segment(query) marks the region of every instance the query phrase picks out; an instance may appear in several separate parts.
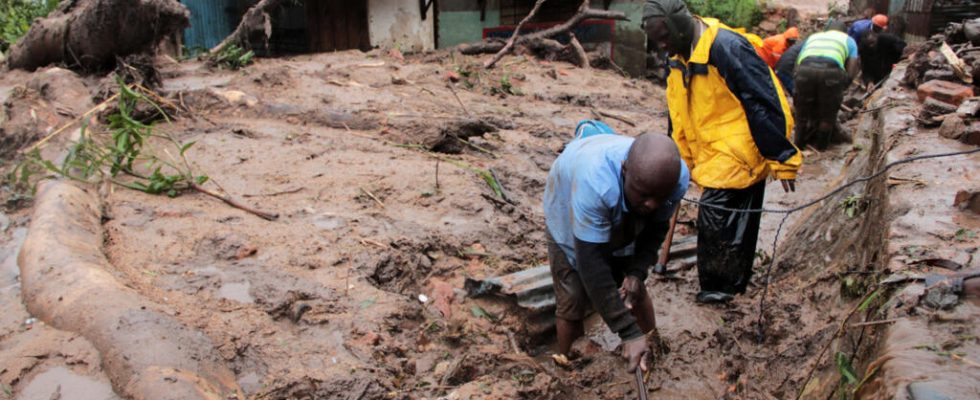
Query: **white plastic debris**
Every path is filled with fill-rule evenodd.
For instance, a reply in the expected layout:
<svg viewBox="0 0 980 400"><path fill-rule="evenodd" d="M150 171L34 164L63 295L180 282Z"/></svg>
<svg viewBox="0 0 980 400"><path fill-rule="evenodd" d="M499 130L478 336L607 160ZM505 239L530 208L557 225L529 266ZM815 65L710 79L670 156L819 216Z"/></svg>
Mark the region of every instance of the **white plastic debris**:
<svg viewBox="0 0 980 400"><path fill-rule="evenodd" d="M425 295L424 294L420 294L418 297L419 301L424 304L428 302L429 298Z"/></svg>

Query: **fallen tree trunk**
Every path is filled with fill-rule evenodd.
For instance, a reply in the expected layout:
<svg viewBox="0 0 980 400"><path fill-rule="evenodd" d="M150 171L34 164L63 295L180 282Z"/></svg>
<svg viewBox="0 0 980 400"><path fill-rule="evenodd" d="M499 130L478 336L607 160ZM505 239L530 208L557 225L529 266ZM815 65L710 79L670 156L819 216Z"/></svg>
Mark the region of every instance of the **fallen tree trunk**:
<svg viewBox="0 0 980 400"><path fill-rule="evenodd" d="M266 44L272 35L271 18L269 15L269 10L280 6L284 0L261 0L247 11L244 15L234 31L230 34L220 43L210 50L209 53L214 54L219 52L230 45L236 44L245 48L251 35L255 32L261 33L264 37Z"/></svg>
<svg viewBox="0 0 980 400"><path fill-rule="evenodd" d="M90 0L63 2L59 8L46 18L35 21L28 33L11 48L7 60L10 68L32 70L51 64L62 63L71 68L80 68L88 70L102 70L112 68L117 58L150 50L163 39L179 32L189 25L189 11L176 0Z"/></svg>
<svg viewBox="0 0 980 400"><path fill-rule="evenodd" d="M118 282L109 270L111 266L102 251L103 240L100 205L93 188L83 189L62 181L45 181L40 186L29 232L18 258L22 281L22 296L29 312L55 328L80 334L95 346L115 391L126 399L244 399L243 393L209 337L171 317L164 308Z"/></svg>
<svg viewBox="0 0 980 400"><path fill-rule="evenodd" d="M469 55L488 53L497 53L494 57L485 64L486 69L492 68L502 57L520 47L530 48L540 50L544 48L552 48L551 51L560 53L568 50L568 46L563 45L559 48L554 46L555 41L550 38L563 34L569 34L574 27L585 20L594 19L628 20L627 16L622 12L617 11L590 9L590 0L583 0L576 14L566 21L550 28L519 37L520 29L526 21L530 19L544 1L536 3L532 13L519 24L512 37L505 43L496 38L485 42L470 44L464 44L456 47L461 53ZM573 34L570 52L574 52L574 57L580 60L584 51ZM583 62L575 62L581 66L588 66L587 56Z"/></svg>

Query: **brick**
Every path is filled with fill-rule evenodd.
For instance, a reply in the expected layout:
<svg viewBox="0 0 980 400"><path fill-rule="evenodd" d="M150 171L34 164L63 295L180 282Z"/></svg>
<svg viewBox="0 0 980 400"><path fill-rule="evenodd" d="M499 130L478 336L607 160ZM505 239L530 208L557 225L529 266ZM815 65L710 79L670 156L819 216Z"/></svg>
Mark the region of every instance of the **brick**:
<svg viewBox="0 0 980 400"><path fill-rule="evenodd" d="M924 100L920 115L920 119L927 120L940 116L953 113L957 110L957 106L929 97ZM937 120L936 124L938 124Z"/></svg>
<svg viewBox="0 0 980 400"><path fill-rule="evenodd" d="M958 107L964 100L974 96L972 87L963 85L956 83L939 80L931 80L920 85L917 90L919 100L924 102L928 98L935 99Z"/></svg>

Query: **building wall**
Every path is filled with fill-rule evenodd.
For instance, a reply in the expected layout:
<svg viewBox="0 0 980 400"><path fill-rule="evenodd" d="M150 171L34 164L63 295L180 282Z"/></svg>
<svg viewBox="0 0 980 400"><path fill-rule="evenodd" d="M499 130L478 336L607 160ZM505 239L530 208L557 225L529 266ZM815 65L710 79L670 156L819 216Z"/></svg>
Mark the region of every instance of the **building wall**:
<svg viewBox="0 0 980 400"><path fill-rule="evenodd" d="M435 6L429 8L425 21L421 19L418 1L390 0L368 0L369 24L369 33L372 46L383 47L397 47L405 51L410 51L430 50L436 48L435 37Z"/></svg>
<svg viewBox="0 0 980 400"><path fill-rule="evenodd" d="M439 0L438 48L446 48L482 40L483 29L497 27L501 24L499 12L500 8L499 0L487 0L485 18L481 21L481 11L477 0ZM646 37L640 27L644 0L613 0L610 5L610 9L624 12L631 19L627 21L616 21L614 61L630 74L641 75L646 67ZM594 8L602 7L602 0L593 3Z"/></svg>

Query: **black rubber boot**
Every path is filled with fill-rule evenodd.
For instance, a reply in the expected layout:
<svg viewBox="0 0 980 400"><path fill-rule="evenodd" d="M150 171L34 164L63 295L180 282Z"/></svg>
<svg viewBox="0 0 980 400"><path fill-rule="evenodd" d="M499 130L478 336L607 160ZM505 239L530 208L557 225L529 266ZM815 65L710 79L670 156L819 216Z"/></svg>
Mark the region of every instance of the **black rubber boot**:
<svg viewBox="0 0 980 400"><path fill-rule="evenodd" d="M699 303L709 304L714 303L727 303L733 300L734 296L728 293L715 291L700 291L696 297L696 301Z"/></svg>

